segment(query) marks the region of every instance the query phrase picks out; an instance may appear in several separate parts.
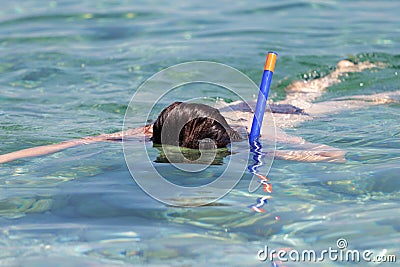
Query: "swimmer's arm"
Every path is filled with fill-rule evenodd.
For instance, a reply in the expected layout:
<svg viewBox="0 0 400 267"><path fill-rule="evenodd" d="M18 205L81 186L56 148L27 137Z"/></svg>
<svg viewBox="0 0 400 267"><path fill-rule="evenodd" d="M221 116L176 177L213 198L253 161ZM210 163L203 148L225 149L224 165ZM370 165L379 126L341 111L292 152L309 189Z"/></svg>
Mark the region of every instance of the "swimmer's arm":
<svg viewBox="0 0 400 267"><path fill-rule="evenodd" d="M382 68L386 65L382 63L377 63L363 62L355 64L347 60L343 60L338 63L336 70L324 77L309 81L296 81L292 83L292 84L285 88L286 93L287 91L286 99L282 101L278 101L277 104L290 104L298 107L305 110L310 107L312 101L313 101L322 95L322 92L327 88L335 84L340 83L340 77L348 73L360 72L367 69L378 68Z"/></svg>
<svg viewBox="0 0 400 267"><path fill-rule="evenodd" d="M101 140L99 141L119 141L123 139L125 136L125 138L136 137L151 137L153 133L153 126L154 125L150 124L143 127L136 128L132 129L128 129L128 130L110 134L104 134L94 137L88 137L91 138L97 138Z"/></svg>
<svg viewBox="0 0 400 267"><path fill-rule="evenodd" d="M277 150L275 153L275 158L279 159L296 161L305 162L335 162L342 163L346 161L345 156L346 152L341 150L297 150L293 151L285 150Z"/></svg>
<svg viewBox="0 0 400 267"><path fill-rule="evenodd" d="M79 139L75 140L71 140L56 144L40 146L21 150L13 152L6 154L0 155L0 164L24 158L41 156L54 153L62 150L80 145L89 143L98 142L93 140L85 139Z"/></svg>
<svg viewBox="0 0 400 267"><path fill-rule="evenodd" d="M283 143L293 145L295 145L298 150L276 150L275 155L277 159L289 160L307 162L318 162L322 161L329 162L346 162L345 156L346 152L340 149L323 144L313 143L308 142L301 137L289 135L280 129L278 127L276 130L276 141L279 143Z"/></svg>
<svg viewBox="0 0 400 267"><path fill-rule="evenodd" d="M357 95L344 98L339 98L329 101L318 103L313 103L309 108L305 109L306 113L312 116L315 115L319 115L330 114L340 112L346 110L352 110L364 108L371 106L384 104L395 103L400 102L400 91L394 91L392 92L387 92L370 95Z"/></svg>
<svg viewBox="0 0 400 267"><path fill-rule="evenodd" d="M275 155L277 159L289 160L305 162L319 162L323 161L328 162L345 162L346 160L345 156L346 152L340 149L332 147L327 145L307 142L300 137L292 137L290 144L298 145L298 150L276 150Z"/></svg>
<svg viewBox="0 0 400 267"><path fill-rule="evenodd" d="M6 154L0 155L0 164L24 158L41 156L50 154L58 152L63 150L69 148L81 145L99 142L118 141L122 140L124 136L128 137L141 136L152 136L152 125L147 126L128 130L123 132L119 132L111 134L104 134L97 136L92 136L74 140L65 141L60 143L29 148L13 152Z"/></svg>
<svg viewBox="0 0 400 267"><path fill-rule="evenodd" d="M286 88L286 91L291 92L303 92L310 93L315 92L322 91L335 84L340 83L340 77L348 73L354 73L361 72L368 69L377 68L381 68L385 67L385 64L379 62L374 64L369 62L362 62L355 64L348 60L340 60L337 65L336 70L325 76L321 78L315 79L308 82L302 81L298 81Z"/></svg>

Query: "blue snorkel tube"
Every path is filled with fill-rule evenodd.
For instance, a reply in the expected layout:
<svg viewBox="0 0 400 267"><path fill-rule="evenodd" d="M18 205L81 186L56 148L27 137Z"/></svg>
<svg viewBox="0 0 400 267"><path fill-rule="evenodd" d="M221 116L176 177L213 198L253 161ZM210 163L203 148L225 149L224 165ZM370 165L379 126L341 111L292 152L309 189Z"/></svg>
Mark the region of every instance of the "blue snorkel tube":
<svg viewBox="0 0 400 267"><path fill-rule="evenodd" d="M260 86L260 90L258 95L257 102L255 110L250 133L249 138L250 146L257 142L260 136L261 128L267 100L271 82L277 57L277 53L273 52L268 52L261 83Z"/></svg>

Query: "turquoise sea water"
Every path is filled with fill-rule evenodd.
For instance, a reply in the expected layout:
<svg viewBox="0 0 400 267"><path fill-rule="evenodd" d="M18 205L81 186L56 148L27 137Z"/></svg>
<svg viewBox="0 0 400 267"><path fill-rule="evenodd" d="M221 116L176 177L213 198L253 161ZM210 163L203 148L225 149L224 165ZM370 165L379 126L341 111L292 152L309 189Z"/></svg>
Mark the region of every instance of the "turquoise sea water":
<svg viewBox="0 0 400 267"><path fill-rule="evenodd" d="M271 262L257 261L257 251L267 245L272 249L287 248L324 250L335 246L338 238L346 238L350 249L371 250L376 254L400 256L399 177L400 141L399 102L360 110L348 111L307 122L287 132L313 142L322 143L348 151L346 164L310 163L275 160L269 175L274 187L273 197L263 214L254 213L248 208L263 191L247 193L248 176L224 198L210 206L191 208L170 207L152 199L135 184L125 164L121 143L101 143L72 148L52 155L15 161L0 166L0 266L270 266ZM329 88L319 101L348 96L399 90L400 42L399 1L258 1L240 2L219 0L210 2L166 1L2 1L0 13L0 153L91 135L121 131L126 108L137 87L153 74L169 66L187 61L204 60L227 64L245 73L258 85L266 51L273 50L280 53L271 90L271 97L276 100L284 98L284 87L295 80L316 78L329 73L340 59L386 63L386 68L351 74L340 83ZM328 260L319 266L341 266L345 263ZM219 164L209 171L210 175L219 173L224 166ZM216 91L214 98L230 98L222 91ZM287 262L285 266L303 266L307 264ZM147 112L139 110L137 116L146 116ZM362 262L351 265L367 266Z"/></svg>

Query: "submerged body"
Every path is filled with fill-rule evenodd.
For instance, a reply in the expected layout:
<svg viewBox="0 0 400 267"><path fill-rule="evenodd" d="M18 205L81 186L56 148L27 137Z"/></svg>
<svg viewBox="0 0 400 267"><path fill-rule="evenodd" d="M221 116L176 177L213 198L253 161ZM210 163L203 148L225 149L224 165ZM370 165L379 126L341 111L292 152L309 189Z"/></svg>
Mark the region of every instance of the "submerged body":
<svg viewBox="0 0 400 267"><path fill-rule="evenodd" d="M322 161L341 162L345 161L345 151L322 144L309 143L301 137L291 136L285 133L283 129L294 127L300 123L321 115L338 112L350 109L355 109L397 101L393 98L400 95L399 91L370 95L354 96L350 99L339 99L318 103L314 103L327 87L340 82L340 76L350 72L359 72L366 69L383 67L383 64L374 64L367 62L356 64L346 60L338 62L337 69L325 77L307 82L303 81L295 82L286 88L287 95L285 99L269 105L274 117L276 128L276 134L261 130L261 139L275 139L280 143L286 143L299 145L299 150L286 151L282 150L277 150L275 156L280 159L313 162ZM153 124L112 134L104 134L97 136L86 137L81 139L71 140L56 144L25 149L0 156L0 164L22 158L46 155L52 153L75 146L98 142L113 141L119 141L125 138L134 138L153 137ZM245 134L249 133L253 117L253 110L255 102L246 103L237 101L229 104L217 102L218 114L222 115L228 125L223 127ZM222 142L218 147L225 145L230 142ZM210 124L206 127L217 127ZM199 136L204 136L200 130ZM187 147L191 145L182 145Z"/></svg>

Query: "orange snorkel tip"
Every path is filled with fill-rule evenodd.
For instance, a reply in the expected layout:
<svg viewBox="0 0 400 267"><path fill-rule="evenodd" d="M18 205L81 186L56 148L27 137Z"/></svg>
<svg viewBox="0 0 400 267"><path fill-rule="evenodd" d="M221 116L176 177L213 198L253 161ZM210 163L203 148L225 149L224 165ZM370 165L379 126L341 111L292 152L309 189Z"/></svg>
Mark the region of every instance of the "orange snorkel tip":
<svg viewBox="0 0 400 267"><path fill-rule="evenodd" d="M277 57L277 53L273 52L268 52L268 53L264 67L264 70L268 70L272 72L274 72L274 70L276 62Z"/></svg>

